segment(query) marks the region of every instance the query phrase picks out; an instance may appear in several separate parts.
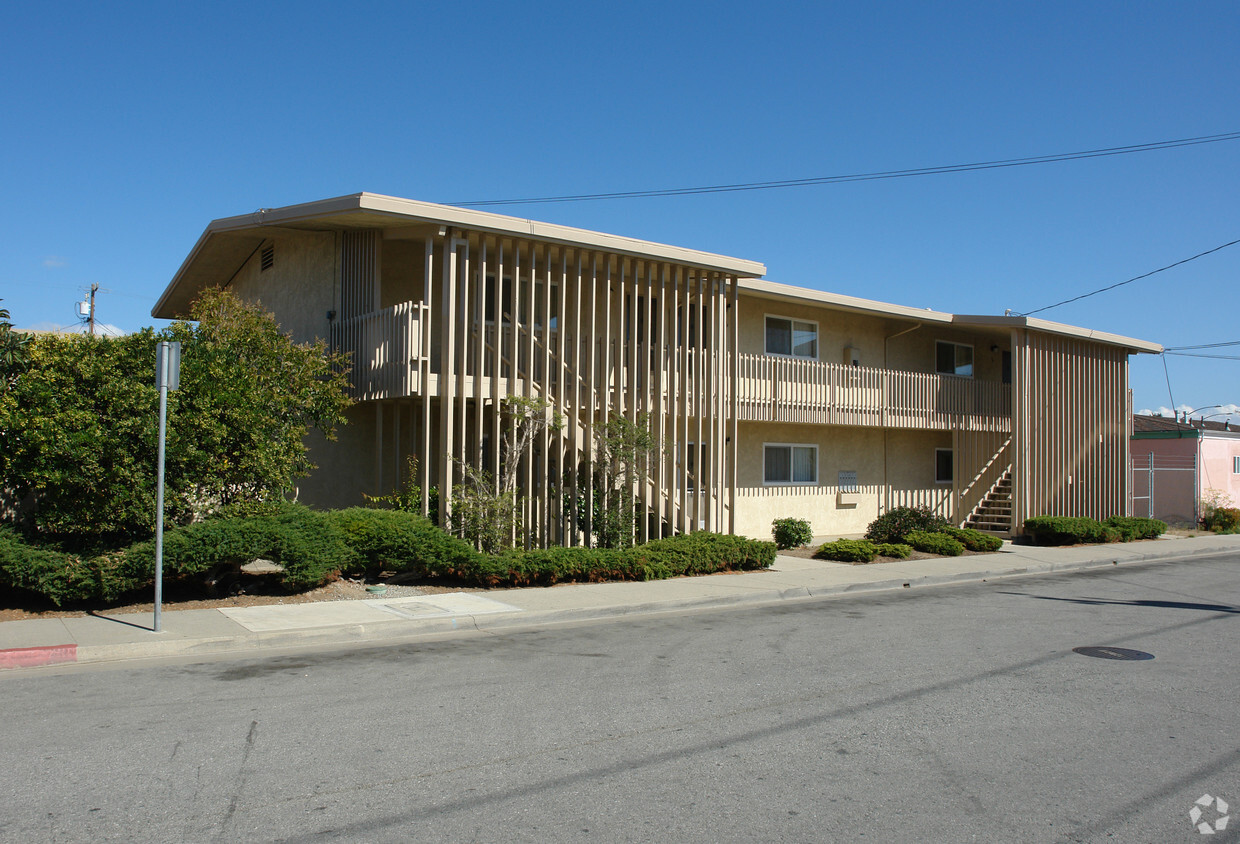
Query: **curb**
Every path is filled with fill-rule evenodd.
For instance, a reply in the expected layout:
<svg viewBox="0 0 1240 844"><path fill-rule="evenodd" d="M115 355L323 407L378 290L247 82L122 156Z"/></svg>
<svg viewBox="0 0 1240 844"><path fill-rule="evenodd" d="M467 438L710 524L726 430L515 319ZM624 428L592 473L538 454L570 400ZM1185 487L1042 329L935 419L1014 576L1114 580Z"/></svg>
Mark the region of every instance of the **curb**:
<svg viewBox="0 0 1240 844"><path fill-rule="evenodd" d="M57 664L74 663L78 661L78 647L75 643L66 645L41 646L0 650L0 669L14 669L40 667Z"/></svg>
<svg viewBox="0 0 1240 844"><path fill-rule="evenodd" d="M1229 549L1210 548L1174 551L1170 548L1155 552L1064 563L1028 563L1002 568L944 574L936 574L822 586L801 586L764 590L749 590L733 595L677 599L598 607L527 611L422 619L415 622L397 620L235 636L138 642L104 645L60 645L0 650L0 670L33 668L70 663L93 664L177 656L205 656L295 648L316 645L350 645L411 642L431 636L467 633L487 633L552 624L568 624L616 618L821 599L1044 574L1143 564L1216 554Z"/></svg>

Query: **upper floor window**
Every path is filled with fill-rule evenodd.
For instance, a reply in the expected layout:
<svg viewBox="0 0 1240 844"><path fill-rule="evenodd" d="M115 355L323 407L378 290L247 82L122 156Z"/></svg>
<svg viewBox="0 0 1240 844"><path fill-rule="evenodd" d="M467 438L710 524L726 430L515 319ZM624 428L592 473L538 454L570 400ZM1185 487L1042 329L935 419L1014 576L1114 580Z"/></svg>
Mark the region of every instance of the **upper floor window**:
<svg viewBox="0 0 1240 844"><path fill-rule="evenodd" d="M767 354L772 354L811 359L818 359L818 325L814 322L796 320L768 315L765 319L765 350Z"/></svg>
<svg viewBox="0 0 1240 844"><path fill-rule="evenodd" d="M963 344L945 341L936 341L936 373L943 374L970 377L974 376L974 350L972 345Z"/></svg>

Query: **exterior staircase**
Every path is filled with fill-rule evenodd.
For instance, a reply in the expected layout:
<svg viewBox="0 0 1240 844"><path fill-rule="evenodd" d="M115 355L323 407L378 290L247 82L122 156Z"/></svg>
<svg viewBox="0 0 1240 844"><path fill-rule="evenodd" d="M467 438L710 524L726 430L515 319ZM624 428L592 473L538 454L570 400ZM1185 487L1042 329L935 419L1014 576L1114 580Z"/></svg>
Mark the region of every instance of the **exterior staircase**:
<svg viewBox="0 0 1240 844"><path fill-rule="evenodd" d="M1012 494L1011 472L1010 467L996 482L984 498L973 511L965 522L964 527L971 528L998 535L1010 535L1012 531Z"/></svg>

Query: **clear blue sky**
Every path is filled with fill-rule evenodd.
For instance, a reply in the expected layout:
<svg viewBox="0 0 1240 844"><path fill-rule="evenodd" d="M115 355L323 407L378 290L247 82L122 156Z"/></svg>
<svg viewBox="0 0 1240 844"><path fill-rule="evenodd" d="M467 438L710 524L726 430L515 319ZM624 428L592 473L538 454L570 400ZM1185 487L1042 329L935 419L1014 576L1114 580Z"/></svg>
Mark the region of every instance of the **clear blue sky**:
<svg viewBox="0 0 1240 844"><path fill-rule="evenodd" d="M1111 147L1240 130L1240 5L1230 2L680 4L682 3L418 3L6 4L0 15L0 100L3 191L0 295L18 327L72 323L81 286L99 283L98 318L125 331L154 323L148 311L204 228L214 218L364 190L440 202L694 186L915 168ZM684 197L501 207L493 210L763 261L774 281L959 313L1023 312L1127 279L1240 237L1240 140L1159 152L953 175ZM1240 340L1240 245L1124 287L1040 316L1176 346ZM1240 361L1168 357L1174 404L1193 407L1240 402ZM1171 406L1161 358L1140 355L1131 366L1136 409Z"/></svg>

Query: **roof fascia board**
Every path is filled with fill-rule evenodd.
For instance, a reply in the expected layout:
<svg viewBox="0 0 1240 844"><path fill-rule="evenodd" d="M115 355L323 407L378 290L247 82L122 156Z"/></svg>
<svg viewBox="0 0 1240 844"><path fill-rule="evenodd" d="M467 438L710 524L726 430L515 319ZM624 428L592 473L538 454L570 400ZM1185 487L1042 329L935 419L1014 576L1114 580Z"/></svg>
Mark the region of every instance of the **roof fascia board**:
<svg viewBox="0 0 1240 844"><path fill-rule="evenodd" d="M1025 328L1037 331L1088 340L1104 344L1123 347L1138 353L1161 354L1164 348L1159 344L1120 335L1029 317L1015 316L955 315L952 322L964 326L1004 326L1014 328Z"/></svg>
<svg viewBox="0 0 1240 844"><path fill-rule="evenodd" d="M616 235L471 209L369 193L351 195L274 209L265 209L249 214L216 220L208 226L208 232L221 232L292 222L301 222L357 211L373 211L406 221L431 223L552 242L568 246L591 248L644 258L653 258L745 276L765 275L766 267L758 262Z"/></svg>
<svg viewBox="0 0 1240 844"><path fill-rule="evenodd" d="M799 302L851 311L922 322L952 323L952 314L898 305L779 283L757 278L741 278L738 283L740 291L767 298Z"/></svg>

